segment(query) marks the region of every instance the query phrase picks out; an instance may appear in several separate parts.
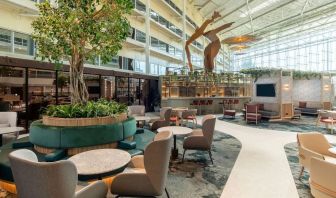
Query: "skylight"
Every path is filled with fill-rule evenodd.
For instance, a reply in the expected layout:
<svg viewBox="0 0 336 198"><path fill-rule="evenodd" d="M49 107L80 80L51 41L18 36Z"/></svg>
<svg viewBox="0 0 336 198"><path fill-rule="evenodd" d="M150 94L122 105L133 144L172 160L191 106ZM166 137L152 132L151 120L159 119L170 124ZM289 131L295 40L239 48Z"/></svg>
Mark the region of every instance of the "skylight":
<svg viewBox="0 0 336 198"><path fill-rule="evenodd" d="M256 13L257 12L265 8L270 6L275 3L281 1L279 0L268 0L258 5L253 8L250 9L250 14ZM249 12L247 11L245 12L244 12L239 16L243 18L248 16Z"/></svg>

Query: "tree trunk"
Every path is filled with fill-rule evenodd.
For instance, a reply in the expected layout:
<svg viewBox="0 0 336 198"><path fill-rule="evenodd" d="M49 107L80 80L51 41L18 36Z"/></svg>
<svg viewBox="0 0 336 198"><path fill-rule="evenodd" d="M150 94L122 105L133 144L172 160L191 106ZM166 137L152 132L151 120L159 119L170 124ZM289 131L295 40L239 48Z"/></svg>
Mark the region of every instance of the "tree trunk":
<svg viewBox="0 0 336 198"><path fill-rule="evenodd" d="M72 104L77 103L86 103L88 100L89 95L85 84L83 71L84 69L84 60L81 58L80 58L70 64L70 88L71 102Z"/></svg>

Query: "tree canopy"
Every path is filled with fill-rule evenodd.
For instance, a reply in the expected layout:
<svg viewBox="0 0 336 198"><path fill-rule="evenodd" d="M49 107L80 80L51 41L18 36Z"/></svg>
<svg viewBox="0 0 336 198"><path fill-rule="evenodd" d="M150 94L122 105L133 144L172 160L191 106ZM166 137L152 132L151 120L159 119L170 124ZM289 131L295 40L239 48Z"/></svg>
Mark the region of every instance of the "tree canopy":
<svg viewBox="0 0 336 198"><path fill-rule="evenodd" d="M64 59L69 60L70 64L78 59L94 60L99 54L103 63L111 60L111 57L116 55L118 51L122 48L122 43L128 35L130 26L126 16L132 9L133 5L131 0L56 0L55 6L47 1L43 3L37 4L40 12L40 16L32 24L34 31L32 35L38 45L37 56L43 59L47 59L51 62L59 63Z"/></svg>

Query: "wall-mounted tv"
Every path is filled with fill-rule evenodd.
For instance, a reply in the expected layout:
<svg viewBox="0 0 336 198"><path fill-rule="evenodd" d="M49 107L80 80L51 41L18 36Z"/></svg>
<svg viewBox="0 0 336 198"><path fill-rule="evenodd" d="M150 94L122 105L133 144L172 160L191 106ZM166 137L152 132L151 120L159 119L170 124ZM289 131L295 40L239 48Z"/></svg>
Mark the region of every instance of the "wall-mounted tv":
<svg viewBox="0 0 336 198"><path fill-rule="evenodd" d="M256 87L256 96L261 97L275 97L276 95L275 88L275 84L257 84Z"/></svg>

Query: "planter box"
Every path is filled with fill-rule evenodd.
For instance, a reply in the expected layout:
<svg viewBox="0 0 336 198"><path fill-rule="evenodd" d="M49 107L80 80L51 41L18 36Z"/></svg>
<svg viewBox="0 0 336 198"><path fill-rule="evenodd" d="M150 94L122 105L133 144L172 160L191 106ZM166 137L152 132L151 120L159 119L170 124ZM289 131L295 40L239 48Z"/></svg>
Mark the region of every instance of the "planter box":
<svg viewBox="0 0 336 198"><path fill-rule="evenodd" d="M42 121L44 125L53 126L83 126L102 125L111 124L123 121L127 119L127 114L125 113L121 113L123 114L120 114L115 117L108 116L104 117L86 118L59 118L55 117L43 116Z"/></svg>

